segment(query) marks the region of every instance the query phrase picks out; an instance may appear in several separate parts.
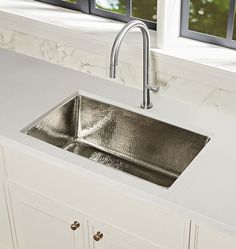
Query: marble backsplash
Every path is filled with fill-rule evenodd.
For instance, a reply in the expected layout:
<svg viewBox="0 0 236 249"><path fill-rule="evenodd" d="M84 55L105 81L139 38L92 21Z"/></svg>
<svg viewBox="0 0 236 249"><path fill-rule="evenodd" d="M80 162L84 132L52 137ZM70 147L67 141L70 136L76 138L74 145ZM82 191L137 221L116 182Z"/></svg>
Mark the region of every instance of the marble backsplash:
<svg viewBox="0 0 236 249"><path fill-rule="evenodd" d="M109 57L89 50L76 48L59 43L55 41L48 40L21 32L0 27L0 47L4 48L56 64L92 75L107 79L108 78L109 64ZM151 79L155 84L159 84L161 86L159 94L184 102L199 106L203 106L214 110L220 112L236 115L236 93L202 84L196 80L189 81L189 80L172 75L165 74L156 70L154 66L151 69ZM142 81L141 58L139 62L132 63L123 59L120 63L117 81L115 82L136 88L141 89L142 85Z"/></svg>

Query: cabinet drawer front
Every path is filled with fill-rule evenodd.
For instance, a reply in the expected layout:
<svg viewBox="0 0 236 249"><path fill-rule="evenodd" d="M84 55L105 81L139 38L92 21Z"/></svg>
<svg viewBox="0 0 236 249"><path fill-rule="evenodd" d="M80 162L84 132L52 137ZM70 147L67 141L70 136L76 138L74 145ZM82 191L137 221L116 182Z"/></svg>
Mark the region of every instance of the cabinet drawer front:
<svg viewBox="0 0 236 249"><path fill-rule="evenodd" d="M47 161L35 156L13 150L5 149L5 157L9 180L22 184L38 192L71 206L92 217L96 218L121 229L153 243L158 246L165 249L188 249L188 244L190 221L184 217L165 209L154 203L141 199L130 190L124 190L120 189L117 183L114 187L111 182L107 181L102 177L96 176L87 172L82 171L79 167L75 169L72 166L67 168L62 165Z"/></svg>
<svg viewBox="0 0 236 249"><path fill-rule="evenodd" d="M236 247L236 238L227 235L217 231L207 226L201 225L197 226L196 225L195 242L191 249L235 249Z"/></svg>

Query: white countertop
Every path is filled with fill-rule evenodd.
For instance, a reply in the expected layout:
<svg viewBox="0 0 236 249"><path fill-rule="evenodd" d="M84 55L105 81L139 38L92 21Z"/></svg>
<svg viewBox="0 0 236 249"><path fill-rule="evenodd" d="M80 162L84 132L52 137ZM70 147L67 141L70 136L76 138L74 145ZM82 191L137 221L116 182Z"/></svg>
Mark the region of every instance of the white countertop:
<svg viewBox="0 0 236 249"><path fill-rule="evenodd" d="M182 103L156 95L151 95L154 108L150 110L141 110L139 106L141 99L141 92L121 85L90 76L8 51L0 50L0 142L14 144L24 150L30 150L45 154L58 160L62 160L69 164L77 166L91 174L97 174L104 178L129 190L149 201L153 201L170 208L190 218L196 222L206 223L226 233L236 236L236 182L235 178L236 172L236 155L235 151L236 137L236 119L232 117ZM20 131L32 122L77 91L82 91L89 95L97 95L99 99L122 106L179 126L209 135L211 140L173 185L168 190L154 184L116 170L108 168L96 163L23 134Z"/></svg>

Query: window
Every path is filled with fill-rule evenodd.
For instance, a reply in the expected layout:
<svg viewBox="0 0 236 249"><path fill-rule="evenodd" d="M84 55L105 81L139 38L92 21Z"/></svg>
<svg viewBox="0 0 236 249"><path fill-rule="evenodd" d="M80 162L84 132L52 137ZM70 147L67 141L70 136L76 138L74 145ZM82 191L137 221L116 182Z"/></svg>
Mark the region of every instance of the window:
<svg viewBox="0 0 236 249"><path fill-rule="evenodd" d="M156 14L157 10L156 5L157 7L157 1L155 0L90 0L91 4L91 13L96 15L108 17L109 18L127 22L133 19L140 19L144 21L145 21L149 28L155 29L156 25Z"/></svg>
<svg viewBox="0 0 236 249"><path fill-rule="evenodd" d="M181 36L215 44L220 45L231 48L236 48L236 29L235 6L236 0L182 0L182 7L181 30Z"/></svg>
<svg viewBox="0 0 236 249"><path fill-rule="evenodd" d="M38 1L62 7L74 10L79 10L86 13L89 13L89 5L88 0L35 0Z"/></svg>
<svg viewBox="0 0 236 249"><path fill-rule="evenodd" d="M81 11L86 13L90 13L96 15L108 18L125 22L135 19L139 19L145 22L149 28L154 29L156 28L156 23L157 15L156 17L157 9L157 0L37 0L39 1L67 8Z"/></svg>

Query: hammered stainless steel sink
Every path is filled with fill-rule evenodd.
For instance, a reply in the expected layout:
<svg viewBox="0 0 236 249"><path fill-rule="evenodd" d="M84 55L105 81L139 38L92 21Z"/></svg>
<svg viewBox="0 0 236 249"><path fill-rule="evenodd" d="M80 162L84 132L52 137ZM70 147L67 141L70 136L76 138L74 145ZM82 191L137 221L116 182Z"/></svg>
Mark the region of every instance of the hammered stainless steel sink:
<svg viewBox="0 0 236 249"><path fill-rule="evenodd" d="M56 146L60 148L90 159L104 165L120 170L164 187L170 187L173 183L180 175L203 148L210 139L206 136L184 129L121 108L86 97L77 95L56 107L22 131L26 134Z"/></svg>

